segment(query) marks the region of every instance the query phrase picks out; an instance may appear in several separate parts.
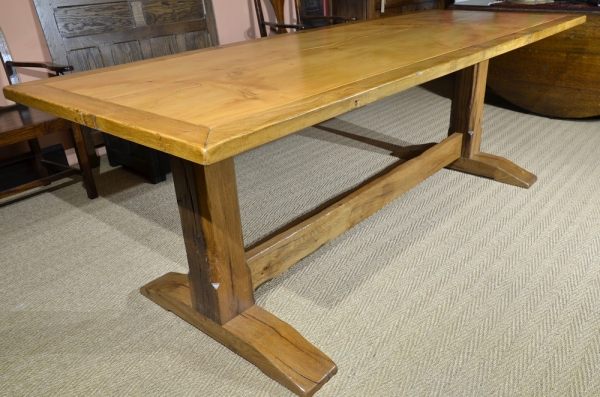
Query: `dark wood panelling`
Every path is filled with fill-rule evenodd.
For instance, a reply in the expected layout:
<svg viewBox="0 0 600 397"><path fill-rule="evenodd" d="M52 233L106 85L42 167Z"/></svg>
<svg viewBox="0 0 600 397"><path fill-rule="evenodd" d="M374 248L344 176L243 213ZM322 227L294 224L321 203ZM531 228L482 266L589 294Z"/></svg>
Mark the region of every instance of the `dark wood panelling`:
<svg viewBox="0 0 600 397"><path fill-rule="evenodd" d="M115 64L114 61L112 50L110 46L102 46L100 47L99 48L99 52L100 51L103 63L106 66L112 66Z"/></svg>
<svg viewBox="0 0 600 397"><path fill-rule="evenodd" d="M80 50L72 51L67 54L68 61L75 69L75 71L82 71L95 69L100 68L106 66L102 60L100 52L98 48L93 47Z"/></svg>
<svg viewBox="0 0 600 397"><path fill-rule="evenodd" d="M353 17L357 18L358 20L367 19L368 17L368 3L364 0L332 0L332 15L341 15Z"/></svg>
<svg viewBox="0 0 600 397"><path fill-rule="evenodd" d="M143 11L146 22L149 25L156 25L161 24L181 22L200 19L204 19L204 7L202 6L202 2L195 0L147 0L143 2Z"/></svg>
<svg viewBox="0 0 600 397"><path fill-rule="evenodd" d="M207 20L194 21L184 22L177 24L160 25L139 27L131 30L113 33L101 34L82 37L65 38L63 41L67 51L77 49L103 45L134 40L141 40L161 36L182 34L191 31L207 30Z"/></svg>
<svg viewBox="0 0 600 397"><path fill-rule="evenodd" d="M81 6L97 4L120 3L126 2L128 0L51 0L51 3L54 8L68 7Z"/></svg>
<svg viewBox="0 0 600 397"><path fill-rule="evenodd" d="M143 40L139 40L141 51L144 59L148 59L152 58L152 49L150 41L150 39L141 39Z"/></svg>
<svg viewBox="0 0 600 397"><path fill-rule="evenodd" d="M388 17L417 11L438 8L444 8L444 0L386 0L385 7L385 12L381 14L381 0L331 0L332 6L332 10L335 15L345 15L362 19L369 19L383 17Z"/></svg>
<svg viewBox="0 0 600 397"><path fill-rule="evenodd" d="M119 43L111 46L114 62L115 65L132 62L144 59L139 43L140 42L134 41L130 41L132 42Z"/></svg>
<svg viewBox="0 0 600 397"><path fill-rule="evenodd" d="M191 32L185 34L185 41L187 50L194 50L209 47L211 46L210 36L207 31L203 31Z"/></svg>
<svg viewBox="0 0 600 397"><path fill-rule="evenodd" d="M134 21L131 9L128 3L125 2L121 3L113 3L80 7L72 7L59 9L55 11L55 17L57 26L59 31L63 37L74 37L105 33L110 32L121 31L134 28Z"/></svg>
<svg viewBox="0 0 600 397"><path fill-rule="evenodd" d="M153 38L150 40L151 44L153 57L157 57L162 56L174 54L178 52L178 48L175 36L164 36L162 37Z"/></svg>

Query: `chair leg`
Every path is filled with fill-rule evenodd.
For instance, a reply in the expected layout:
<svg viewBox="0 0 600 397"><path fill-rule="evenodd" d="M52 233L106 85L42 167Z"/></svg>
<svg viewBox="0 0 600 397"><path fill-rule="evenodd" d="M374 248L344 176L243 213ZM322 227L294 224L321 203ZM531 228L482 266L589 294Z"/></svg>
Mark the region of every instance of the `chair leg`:
<svg viewBox="0 0 600 397"><path fill-rule="evenodd" d="M41 178L44 178L48 176L48 171L42 163L43 157L41 149L39 142L37 138L33 138L28 140L29 147L35 159L35 163Z"/></svg>
<svg viewBox="0 0 600 397"><path fill-rule="evenodd" d="M99 196L98 195L89 160L80 124L75 123L71 123L72 127L72 133L75 145L76 152L80 167L80 168L88 198L93 199Z"/></svg>

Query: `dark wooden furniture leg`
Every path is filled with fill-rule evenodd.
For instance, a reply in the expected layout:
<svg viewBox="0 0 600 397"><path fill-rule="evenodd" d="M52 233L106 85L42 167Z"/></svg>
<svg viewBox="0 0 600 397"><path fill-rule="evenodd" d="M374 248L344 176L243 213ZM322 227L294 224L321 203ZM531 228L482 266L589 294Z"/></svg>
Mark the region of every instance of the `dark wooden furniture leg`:
<svg viewBox="0 0 600 397"><path fill-rule="evenodd" d="M266 374L300 396L310 396L337 372L337 367L328 357L307 341L291 326L254 304L253 288L250 270L247 266L243 242L233 158L206 166L172 157L171 164L189 265L189 275L169 273L141 288L141 293L162 307L173 312L260 368Z"/></svg>
<svg viewBox="0 0 600 397"><path fill-rule="evenodd" d="M487 60L457 72L455 72L454 89L451 112L449 135L458 132L463 134L463 143L461 157L448 167L452 169L490 178L505 183L528 188L537 180L536 176L508 160L502 157L486 153L480 152L483 107L488 66Z"/></svg>
<svg viewBox="0 0 600 397"><path fill-rule="evenodd" d="M99 196L98 195L89 159L85 142L83 136L81 126L76 123L71 123L73 138L77 157L79 162L81 174L83 179L88 198L93 199Z"/></svg>
<svg viewBox="0 0 600 397"><path fill-rule="evenodd" d="M33 138L28 140L28 144L31 151L34 156L35 160L36 168L37 168L41 178L47 178L49 175L47 168L43 164L43 157L41 148L39 142L37 138ZM50 185L50 182L46 183Z"/></svg>

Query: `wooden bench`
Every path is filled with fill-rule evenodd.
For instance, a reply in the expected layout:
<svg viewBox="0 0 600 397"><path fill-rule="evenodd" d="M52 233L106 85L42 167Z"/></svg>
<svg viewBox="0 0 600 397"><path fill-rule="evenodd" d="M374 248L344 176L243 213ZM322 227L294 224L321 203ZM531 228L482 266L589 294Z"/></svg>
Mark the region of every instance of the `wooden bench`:
<svg viewBox="0 0 600 397"><path fill-rule="evenodd" d="M23 84L5 89L7 98L65 116L71 120L171 154L173 177L189 265L189 275L170 273L142 287L141 292L156 303L180 316L255 365L298 395L312 395L338 370L335 364L289 325L255 304L253 289L278 275L315 250L375 212L444 166L524 187L530 186L537 177L506 159L480 151L482 110L488 59L585 22L585 17L576 16L447 11L433 11L296 33L117 66L41 82ZM370 180L334 204L254 248L246 250L243 243L233 156L401 91L450 73L456 73L448 137L439 143L395 149L393 155L405 158L387 173Z"/></svg>

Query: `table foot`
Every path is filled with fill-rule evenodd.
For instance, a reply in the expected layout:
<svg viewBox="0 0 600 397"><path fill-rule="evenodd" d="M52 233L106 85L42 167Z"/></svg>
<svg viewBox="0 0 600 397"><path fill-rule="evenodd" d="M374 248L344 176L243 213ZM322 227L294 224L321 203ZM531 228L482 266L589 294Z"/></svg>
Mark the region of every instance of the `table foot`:
<svg viewBox="0 0 600 397"><path fill-rule="evenodd" d="M169 273L141 287L141 293L165 309L171 311L255 365L267 375L300 396L311 396L325 384L337 371L337 367L332 360L305 339L291 326L257 305L252 306L222 326L193 310L187 275L178 273Z"/></svg>
<svg viewBox="0 0 600 397"><path fill-rule="evenodd" d="M450 164L447 168L493 179L500 182L525 188L529 188L537 179L536 175L529 172L505 158L487 153L481 152L473 155L469 158L462 157Z"/></svg>

